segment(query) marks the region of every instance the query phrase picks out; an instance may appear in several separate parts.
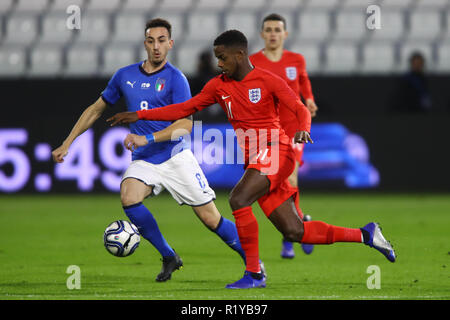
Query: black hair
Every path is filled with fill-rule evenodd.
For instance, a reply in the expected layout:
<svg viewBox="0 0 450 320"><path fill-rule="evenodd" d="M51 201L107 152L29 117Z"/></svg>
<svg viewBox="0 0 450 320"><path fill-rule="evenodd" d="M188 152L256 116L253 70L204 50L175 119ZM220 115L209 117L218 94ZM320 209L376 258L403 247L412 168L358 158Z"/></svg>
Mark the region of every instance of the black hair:
<svg viewBox="0 0 450 320"><path fill-rule="evenodd" d="M241 48L247 50L248 44L248 43L247 39L243 33L237 30L228 30L219 35L214 41L214 46L224 45L224 46L228 47L232 47L232 46Z"/></svg>
<svg viewBox="0 0 450 320"><path fill-rule="evenodd" d="M412 62L413 60L418 58L422 60L423 61L425 61L425 58L423 54L419 51L415 51L410 54L409 61Z"/></svg>
<svg viewBox="0 0 450 320"><path fill-rule="evenodd" d="M264 22L269 21L279 21L283 22L284 26L284 29L287 30L287 26L286 19L282 16L278 14L274 13L267 15L263 20L261 28L263 28L264 24Z"/></svg>
<svg viewBox="0 0 450 320"><path fill-rule="evenodd" d="M157 18L150 20L146 23L145 31L146 33L149 28L162 27L166 28L169 34L169 38L171 38L171 31L172 27L170 23L166 20L161 18Z"/></svg>

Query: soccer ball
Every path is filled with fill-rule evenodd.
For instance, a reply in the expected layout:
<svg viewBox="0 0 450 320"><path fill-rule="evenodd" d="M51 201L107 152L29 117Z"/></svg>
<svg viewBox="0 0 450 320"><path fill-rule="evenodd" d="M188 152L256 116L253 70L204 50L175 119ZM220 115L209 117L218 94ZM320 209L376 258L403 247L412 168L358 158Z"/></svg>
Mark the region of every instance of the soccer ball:
<svg viewBox="0 0 450 320"><path fill-rule="evenodd" d="M118 220L111 223L106 229L104 233L104 245L107 251L113 255L119 257L123 257L131 255L136 249L139 245L140 241L140 235L136 226L128 221L124 220Z"/></svg>

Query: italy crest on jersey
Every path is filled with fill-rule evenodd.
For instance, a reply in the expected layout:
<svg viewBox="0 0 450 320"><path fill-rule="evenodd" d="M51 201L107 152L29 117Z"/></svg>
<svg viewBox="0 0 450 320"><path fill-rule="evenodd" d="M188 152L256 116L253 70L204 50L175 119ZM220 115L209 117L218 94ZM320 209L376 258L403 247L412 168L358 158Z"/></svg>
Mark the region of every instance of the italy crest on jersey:
<svg viewBox="0 0 450 320"><path fill-rule="evenodd" d="M252 103L256 103L260 101L261 97L261 90L260 88L256 88L254 89L249 89L249 99Z"/></svg>
<svg viewBox="0 0 450 320"><path fill-rule="evenodd" d="M287 78L291 80L295 80L297 76L297 69L294 67L286 67L285 69Z"/></svg>
<svg viewBox="0 0 450 320"><path fill-rule="evenodd" d="M155 87L156 91L159 92L163 90L165 83L165 79L158 78L156 82Z"/></svg>

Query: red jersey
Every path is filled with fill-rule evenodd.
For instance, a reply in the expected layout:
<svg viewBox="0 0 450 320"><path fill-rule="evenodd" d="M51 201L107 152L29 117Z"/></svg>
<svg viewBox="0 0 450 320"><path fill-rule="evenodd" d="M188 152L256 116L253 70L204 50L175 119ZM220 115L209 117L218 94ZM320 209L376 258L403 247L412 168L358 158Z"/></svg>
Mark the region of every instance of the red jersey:
<svg viewBox="0 0 450 320"><path fill-rule="evenodd" d="M303 55L286 50L283 51L282 58L276 62L270 61L264 54L262 50L249 57L252 64L259 67L267 70L277 75L286 81L290 88L295 92L298 97L302 96L305 99L314 99L309 78L306 71L306 64ZM298 124L294 119L296 118L288 108L280 108L280 119L282 127L290 138L292 138L298 130Z"/></svg>
<svg viewBox="0 0 450 320"><path fill-rule="evenodd" d="M269 144L275 139L283 144L290 144L290 140L281 127L279 116L279 108L285 108L290 110L291 115L297 119L298 131L310 131L311 121L311 114L298 97L281 78L265 70L256 67L240 81L233 80L222 74L210 80L204 87L200 93L185 102L154 109L137 111L139 119L167 121L183 118L216 103L220 105L225 112L236 133L238 142L243 150L245 158L245 163L248 163L249 152L246 140L259 147L262 139ZM255 135L248 135L251 131ZM257 141L251 141L253 137Z"/></svg>

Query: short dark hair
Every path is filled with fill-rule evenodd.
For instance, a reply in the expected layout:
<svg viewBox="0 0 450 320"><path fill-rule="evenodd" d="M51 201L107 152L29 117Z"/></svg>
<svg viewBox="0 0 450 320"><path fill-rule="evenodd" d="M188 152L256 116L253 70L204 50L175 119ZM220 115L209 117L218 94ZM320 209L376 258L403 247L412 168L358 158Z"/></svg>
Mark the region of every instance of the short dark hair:
<svg viewBox="0 0 450 320"><path fill-rule="evenodd" d="M228 30L219 35L214 41L214 46L216 46L223 45L227 47L231 47L233 46L242 48L246 50L247 50L248 44L248 43L247 39L243 33L237 30Z"/></svg>
<svg viewBox="0 0 450 320"><path fill-rule="evenodd" d="M425 61L425 58L421 51L415 51L410 54L409 61L411 62L415 59L422 59L420 60Z"/></svg>
<svg viewBox="0 0 450 320"><path fill-rule="evenodd" d="M274 13L267 15L263 20L261 28L265 27L264 26L264 22L269 21L279 21L283 22L284 26L284 29L287 30L287 26L286 19L282 16L278 14Z"/></svg>
<svg viewBox="0 0 450 320"><path fill-rule="evenodd" d="M146 33L149 28L162 27L166 28L169 34L169 38L171 38L171 31L172 27L170 23L166 20L161 18L157 18L147 21L145 29L145 31Z"/></svg>

